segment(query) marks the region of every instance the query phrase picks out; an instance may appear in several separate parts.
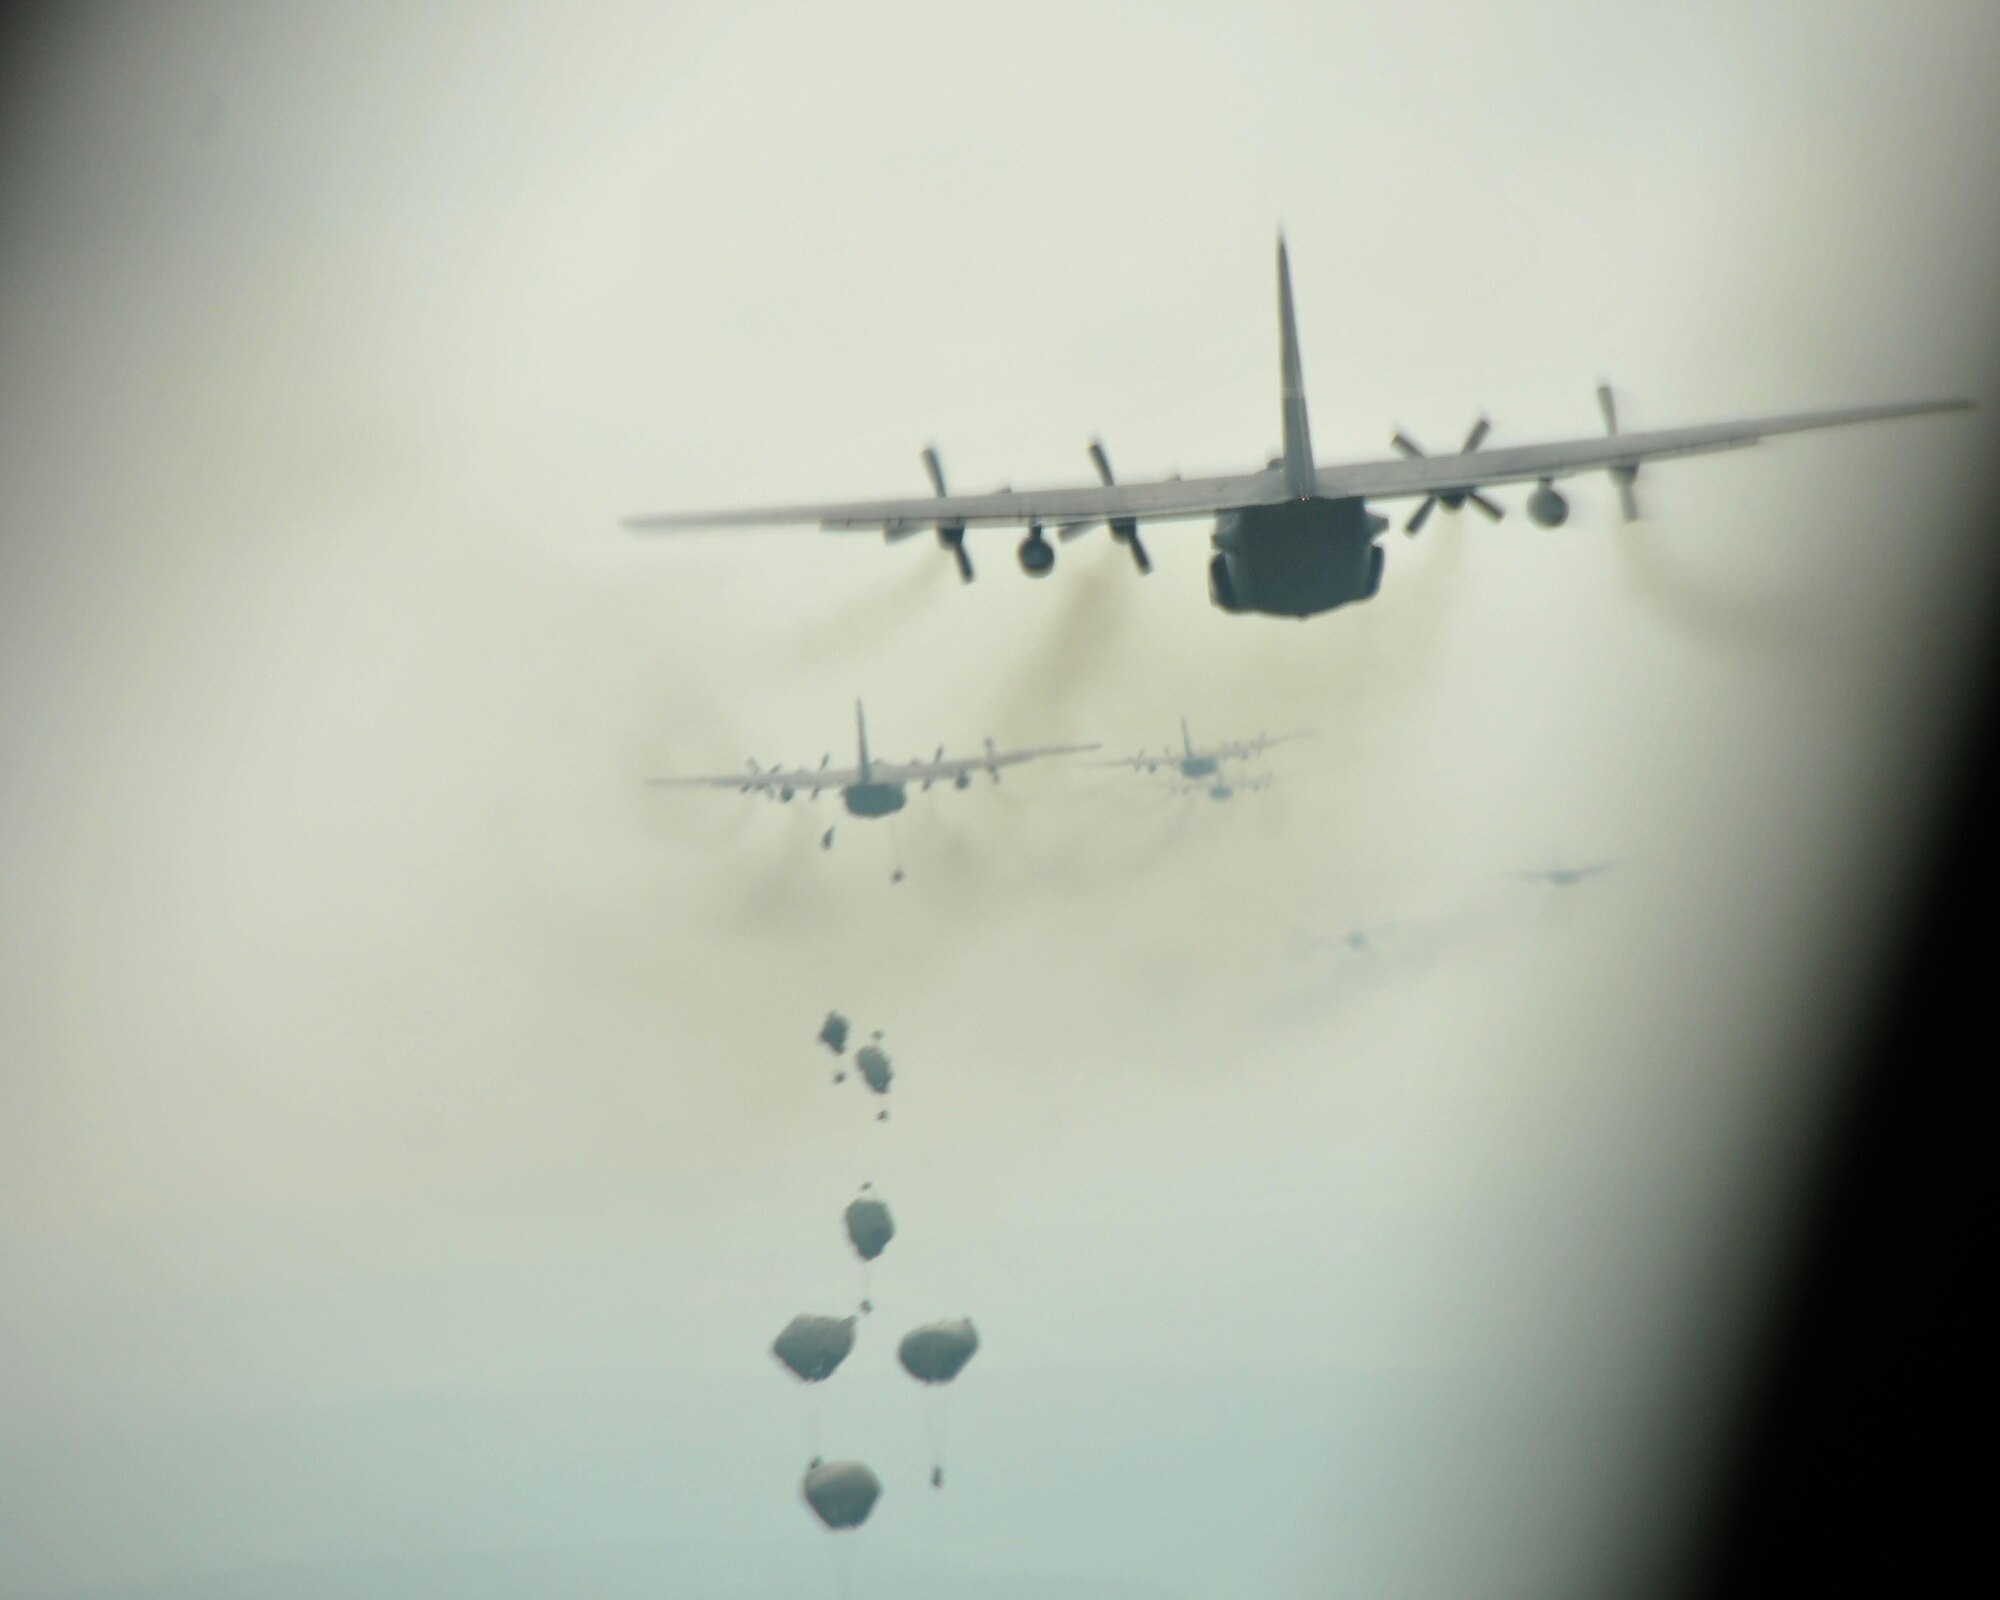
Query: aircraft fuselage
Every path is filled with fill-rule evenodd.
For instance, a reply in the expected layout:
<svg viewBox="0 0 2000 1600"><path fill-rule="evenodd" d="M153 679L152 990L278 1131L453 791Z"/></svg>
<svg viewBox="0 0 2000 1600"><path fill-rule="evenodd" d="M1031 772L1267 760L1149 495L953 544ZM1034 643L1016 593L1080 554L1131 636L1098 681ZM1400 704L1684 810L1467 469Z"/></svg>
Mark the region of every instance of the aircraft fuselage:
<svg viewBox="0 0 2000 1600"><path fill-rule="evenodd" d="M1386 519L1368 512L1360 499L1305 499L1223 513L1218 517L1212 541L1215 552L1210 564L1210 590L1213 603L1223 610L1305 618L1372 597L1380 588L1385 558L1374 538L1387 527Z"/></svg>
<svg viewBox="0 0 2000 1600"><path fill-rule="evenodd" d="M877 818L891 815L903 809L907 802L905 787L901 784L869 782L850 786L842 790L842 798L848 813L860 818Z"/></svg>
<svg viewBox="0 0 2000 1600"><path fill-rule="evenodd" d="M1179 760L1178 769L1182 776L1191 780L1207 777L1216 774L1219 764L1216 759L1209 757L1189 757Z"/></svg>

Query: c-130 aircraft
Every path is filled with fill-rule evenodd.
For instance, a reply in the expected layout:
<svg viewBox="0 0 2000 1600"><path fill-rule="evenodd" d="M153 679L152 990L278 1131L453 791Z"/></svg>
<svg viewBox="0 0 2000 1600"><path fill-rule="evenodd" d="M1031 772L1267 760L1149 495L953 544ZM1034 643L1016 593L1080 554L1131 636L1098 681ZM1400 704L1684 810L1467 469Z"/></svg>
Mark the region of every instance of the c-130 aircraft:
<svg viewBox="0 0 2000 1600"><path fill-rule="evenodd" d="M1436 507L1457 511L1470 502L1495 521L1505 513L1481 489L1500 484L1533 481L1527 514L1545 528L1562 524L1570 508L1554 481L1582 472L1605 470L1616 485L1626 521L1639 517L1633 482L1645 462L1749 446L1769 436L1971 407L1962 399L1875 405L1621 435L1609 386L1597 389L1606 436L1482 451L1489 424L1481 418L1456 455L1429 456L1400 431L1391 439L1402 458L1333 466L1317 465L1310 438L1286 247L1281 233L1277 253L1283 452L1262 470L1221 477L1119 484L1099 441L1089 447L1101 482L1095 486L968 495L947 493L936 450L927 447L922 456L936 492L932 497L638 516L624 522L635 531L817 523L825 530L876 529L892 542L932 528L968 583L975 576L964 538L974 524L1028 525L1017 555L1024 572L1040 578L1052 570L1056 554L1043 533L1049 523L1065 541L1102 523L1130 551L1142 575L1152 570L1138 524L1215 517L1209 573L1210 599L1222 610L1302 619L1373 597L1380 588L1386 556L1376 540L1388 521L1367 509L1367 501L1422 497L1404 530L1415 536Z"/></svg>
<svg viewBox="0 0 2000 1600"><path fill-rule="evenodd" d="M890 817L904 808L910 783L926 791L936 782L949 782L960 791L969 787L974 773L985 772L997 784L1001 769L1043 758L1087 752L1102 748L1098 743L1045 746L1001 751L989 737L982 756L947 758L941 745L932 760L903 763L883 762L871 756L863 705L855 702L858 761L853 768L830 768L830 755L816 768L762 768L752 759L743 774L649 778L651 786L691 786L738 790L788 802L801 793L814 800L825 790L837 790L848 813L860 819Z"/></svg>

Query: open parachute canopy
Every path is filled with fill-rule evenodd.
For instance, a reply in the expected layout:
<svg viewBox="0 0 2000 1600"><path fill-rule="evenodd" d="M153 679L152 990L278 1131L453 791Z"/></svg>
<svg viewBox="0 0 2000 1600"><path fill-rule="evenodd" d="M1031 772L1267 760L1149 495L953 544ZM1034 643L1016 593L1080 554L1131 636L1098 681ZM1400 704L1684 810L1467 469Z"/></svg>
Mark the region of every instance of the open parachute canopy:
<svg viewBox="0 0 2000 1600"><path fill-rule="evenodd" d="M866 1465L852 1461L819 1462L808 1469L802 1481L802 1492L808 1504L826 1527L836 1531L856 1528L866 1521L881 1491L880 1481Z"/></svg>
<svg viewBox="0 0 2000 1600"><path fill-rule="evenodd" d="M878 1094L887 1094L892 1076L890 1060L878 1043L871 1042L861 1047L855 1056L856 1064L871 1089Z"/></svg>
<svg viewBox="0 0 2000 1600"><path fill-rule="evenodd" d="M928 1385L949 1383L959 1374L978 1348L978 1336L969 1318L924 1324L905 1335L898 1348L899 1360L911 1376Z"/></svg>
<svg viewBox="0 0 2000 1600"><path fill-rule="evenodd" d="M863 1195L850 1202L845 1211L846 1229L853 1247L864 1262L878 1258L894 1236L895 1230L890 1211L885 1202L873 1196Z"/></svg>
<svg viewBox="0 0 2000 1600"><path fill-rule="evenodd" d="M823 1381L837 1369L852 1350L855 1340L855 1317L838 1318L801 1313L789 1323L773 1343L772 1350L777 1359L803 1381L809 1383Z"/></svg>
<svg viewBox="0 0 2000 1600"><path fill-rule="evenodd" d="M830 1011L822 1025L817 1039L837 1055L845 1051L849 1033L849 1021L837 1011Z"/></svg>

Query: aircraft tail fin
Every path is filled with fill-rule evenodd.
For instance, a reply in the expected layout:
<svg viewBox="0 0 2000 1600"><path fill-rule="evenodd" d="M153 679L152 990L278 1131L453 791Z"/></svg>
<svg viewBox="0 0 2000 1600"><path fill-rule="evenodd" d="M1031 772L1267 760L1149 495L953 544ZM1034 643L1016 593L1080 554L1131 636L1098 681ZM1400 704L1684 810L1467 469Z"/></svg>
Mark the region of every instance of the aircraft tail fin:
<svg viewBox="0 0 2000 1600"><path fill-rule="evenodd" d="M1283 439L1283 467L1287 489L1298 498L1310 498L1316 491L1316 481L1296 329L1287 250L1282 233L1278 245L1278 259Z"/></svg>
<svg viewBox="0 0 2000 1600"><path fill-rule="evenodd" d="M862 702L857 699L856 706L857 723L858 763L860 781L864 783L869 781L871 763L866 732L865 713Z"/></svg>
<svg viewBox="0 0 2000 1600"><path fill-rule="evenodd" d="M1184 751L1190 758L1193 754L1193 749L1187 717L1183 714L1180 720L1183 734Z"/></svg>

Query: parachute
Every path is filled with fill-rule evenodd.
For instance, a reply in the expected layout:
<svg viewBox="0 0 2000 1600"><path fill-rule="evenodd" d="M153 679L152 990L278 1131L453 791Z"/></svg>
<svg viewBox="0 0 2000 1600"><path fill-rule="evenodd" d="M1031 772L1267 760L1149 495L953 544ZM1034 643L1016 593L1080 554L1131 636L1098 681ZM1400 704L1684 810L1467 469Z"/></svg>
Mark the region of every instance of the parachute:
<svg viewBox="0 0 2000 1600"><path fill-rule="evenodd" d="M855 1317L839 1318L802 1314L792 1319L773 1343L772 1351L779 1361L806 1383L818 1383L832 1375L852 1350L855 1340Z"/></svg>
<svg viewBox="0 0 2000 1600"><path fill-rule="evenodd" d="M878 1094L884 1094L888 1092L892 1075L890 1059L877 1042L872 1041L859 1049L856 1056L856 1064L871 1089ZM878 1041L881 1036L878 1032L874 1038Z"/></svg>
<svg viewBox="0 0 2000 1600"><path fill-rule="evenodd" d="M956 1378L978 1348L978 1336L969 1318L928 1324L915 1329L905 1335L898 1348L899 1361L912 1376L927 1385L947 1384Z"/></svg>
<svg viewBox="0 0 2000 1600"><path fill-rule="evenodd" d="M863 1195L850 1202L845 1211L846 1230L854 1249L864 1262L878 1258L894 1236L895 1228L889 1209L885 1202L875 1196Z"/></svg>
<svg viewBox="0 0 2000 1600"><path fill-rule="evenodd" d="M922 1325L905 1335L898 1348L899 1359L907 1372L930 1389L952 1383L978 1349L978 1336L969 1318ZM933 1461L930 1480L934 1489L943 1487L944 1419L944 1393L937 1394L927 1419Z"/></svg>
<svg viewBox="0 0 2000 1600"><path fill-rule="evenodd" d="M822 1025L817 1038L835 1054L839 1055L845 1052L849 1031L849 1021L837 1011L830 1011Z"/></svg>
<svg viewBox="0 0 2000 1600"><path fill-rule="evenodd" d="M881 1491L880 1481L866 1465L854 1461L816 1462L805 1474L801 1486L808 1505L827 1528L836 1531L855 1529L866 1521Z"/></svg>

